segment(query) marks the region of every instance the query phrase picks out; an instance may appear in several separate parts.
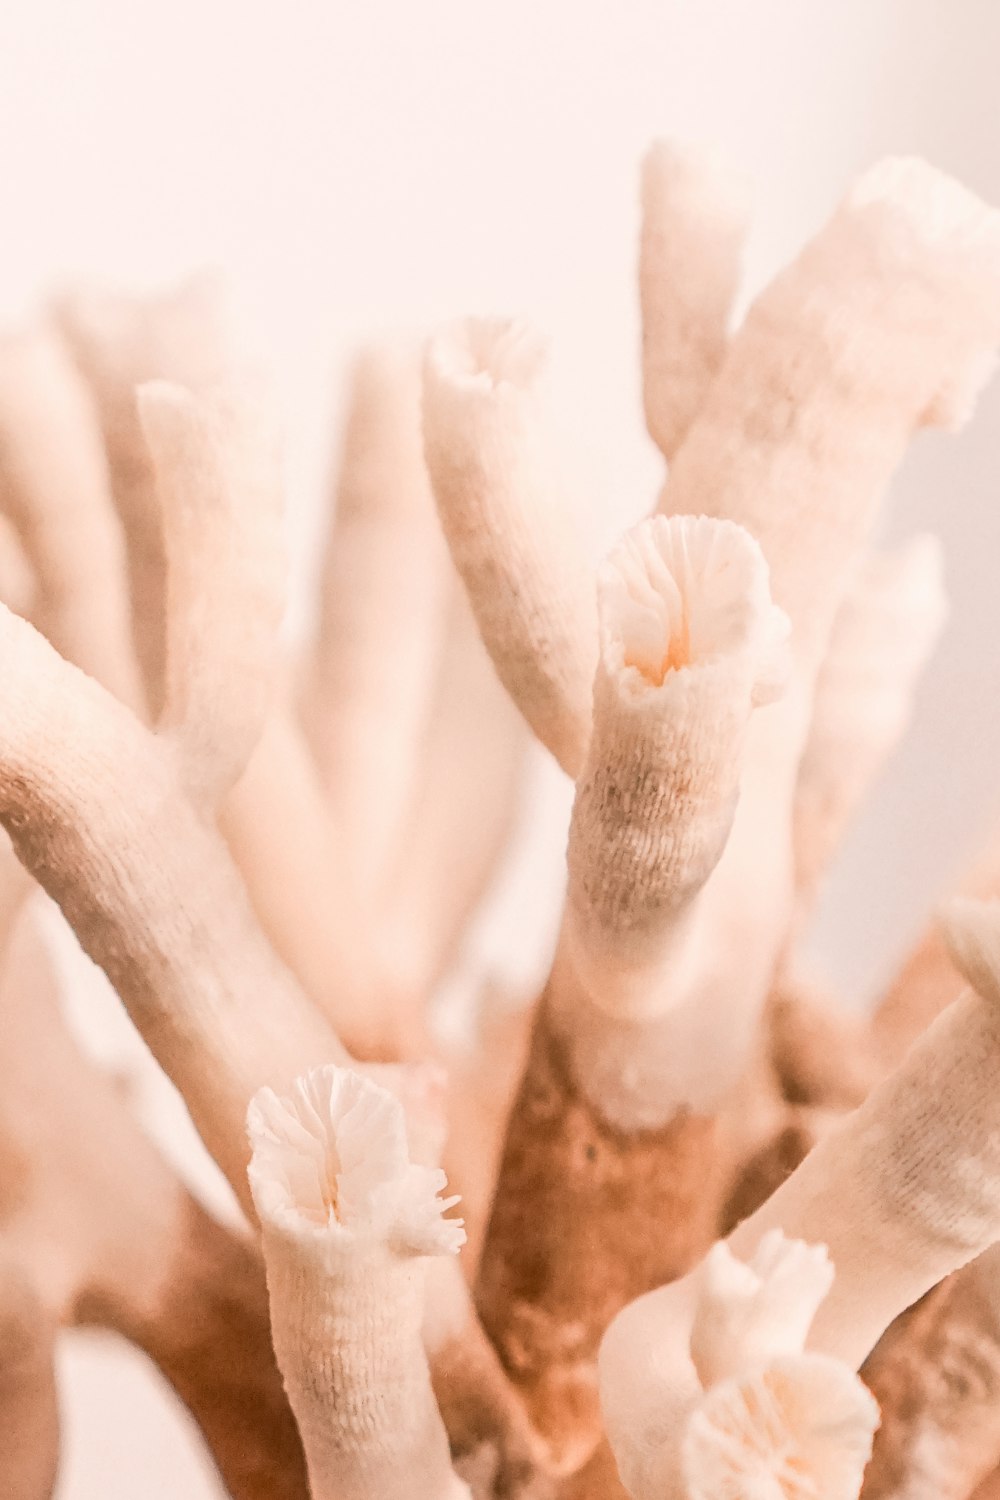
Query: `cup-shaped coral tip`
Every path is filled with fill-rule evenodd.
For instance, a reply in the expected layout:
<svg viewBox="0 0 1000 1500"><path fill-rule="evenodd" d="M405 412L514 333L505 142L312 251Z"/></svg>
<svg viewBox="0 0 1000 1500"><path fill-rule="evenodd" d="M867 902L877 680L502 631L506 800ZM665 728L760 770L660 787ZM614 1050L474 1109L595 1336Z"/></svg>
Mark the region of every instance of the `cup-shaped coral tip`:
<svg viewBox="0 0 1000 1500"><path fill-rule="evenodd" d="M743 528L731 522L691 516L673 517L655 516L629 531L604 562L598 578L602 658L606 670L638 692L663 685L671 673L745 655L752 665L752 698L757 704L771 700L781 691L787 672L788 620L770 600L767 564L756 541Z"/></svg>
<svg viewBox="0 0 1000 1500"><path fill-rule="evenodd" d="M857 1500L879 1418L877 1403L848 1365L824 1355L801 1354L782 1358L715 1385L690 1416L681 1449L687 1500L831 1500Z"/></svg>
<svg viewBox="0 0 1000 1500"><path fill-rule="evenodd" d="M504 386L526 389L533 385L546 363L546 346L544 340L530 325L511 319L465 318L445 327L429 342L425 363L425 377L434 392L443 384L465 398L477 390L485 394Z"/></svg>
<svg viewBox="0 0 1000 1500"><path fill-rule="evenodd" d="M737 1258L724 1241L715 1244L702 1265L698 1302L691 1332L691 1354L703 1387L780 1356L801 1353L816 1312L833 1284L834 1270L825 1247L787 1238L779 1228L766 1233L748 1263Z"/></svg>
<svg viewBox="0 0 1000 1500"><path fill-rule="evenodd" d="M350 1243L381 1240L401 1254L457 1253L465 1238L462 1221L443 1217L459 1198L440 1198L446 1180L443 1171L411 1163L403 1106L391 1092L351 1069L328 1065L313 1070L297 1080L290 1095L282 1098L266 1087L256 1094L248 1111L248 1132L252 1151L249 1178L255 1206L266 1226L295 1238L314 1235Z"/></svg>

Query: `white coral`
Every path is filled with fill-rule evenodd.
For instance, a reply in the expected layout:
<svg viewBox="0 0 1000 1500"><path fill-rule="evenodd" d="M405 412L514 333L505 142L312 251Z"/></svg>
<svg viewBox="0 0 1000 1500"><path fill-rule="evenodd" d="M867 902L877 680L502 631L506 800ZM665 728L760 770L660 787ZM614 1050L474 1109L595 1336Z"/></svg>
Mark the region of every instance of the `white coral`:
<svg viewBox="0 0 1000 1500"><path fill-rule="evenodd" d="M385 1240L401 1253L430 1254L456 1253L465 1239L462 1220L443 1218L459 1197L440 1198L446 1182L444 1172L410 1162L404 1108L393 1094L356 1071L327 1064L297 1079L291 1096L282 1098L266 1087L255 1096L248 1113L248 1131L253 1152L249 1173L255 1203L263 1219L288 1234L318 1233Z"/></svg>
<svg viewBox="0 0 1000 1500"><path fill-rule="evenodd" d="M857 1500L879 1418L877 1403L857 1376L844 1363L823 1355L797 1354L781 1358L714 1386L690 1417L682 1444L681 1460L688 1500Z"/></svg>

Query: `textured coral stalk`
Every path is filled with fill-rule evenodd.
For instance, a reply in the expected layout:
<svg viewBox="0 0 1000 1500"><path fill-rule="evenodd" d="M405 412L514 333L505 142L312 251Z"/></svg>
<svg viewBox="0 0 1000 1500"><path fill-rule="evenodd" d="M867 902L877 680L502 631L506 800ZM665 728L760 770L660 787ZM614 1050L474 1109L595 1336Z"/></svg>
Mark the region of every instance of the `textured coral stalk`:
<svg viewBox="0 0 1000 1500"><path fill-rule="evenodd" d="M537 737L574 776L582 763L588 735L596 636L590 564L580 542L581 518L562 498L545 445L537 387L544 354L537 337L517 324L471 320L435 337L425 360L424 401L425 452L444 531L499 676Z"/></svg>
<svg viewBox="0 0 1000 1500"><path fill-rule="evenodd" d="M708 1112L698 1106L727 1070L721 1047L705 1045L721 1018L701 957L713 938L698 926L697 899L724 847L736 799L744 730L755 703L772 693L781 676L785 621L769 602L764 561L752 540L730 524L659 518L643 523L611 556L601 579L601 659L596 679L593 738L575 802L569 849L570 880L563 948L537 1022L525 1076L511 1119L480 1271L479 1302L486 1324L563 1468L579 1467L600 1435L593 1362L601 1332L619 1306L642 1289L681 1272L704 1245L717 1204L716 1130ZM743 1044L741 1022L727 1016L728 1036Z"/></svg>
<svg viewBox="0 0 1000 1500"><path fill-rule="evenodd" d="M941 1016L898 1067L844 1123L825 1136L795 1174L732 1239L740 1252L769 1227L779 1224L791 1233L824 1237L838 1271L834 1289L818 1315L812 1346L859 1364L894 1318L947 1275L991 1246L1000 1231L1000 1144L994 1074L1000 1038L1000 907L954 902L947 919L947 933L967 980L975 986Z"/></svg>
<svg viewBox="0 0 1000 1500"><path fill-rule="evenodd" d="M915 428L927 423L958 426L989 372L1000 333L1000 217L954 181L917 160L888 160L861 178L831 222L756 300L672 467L662 503L674 514L694 509L738 521L758 539L770 566L773 597L793 621L793 645L800 664L817 663L882 493Z"/></svg>
<svg viewBox="0 0 1000 1500"><path fill-rule="evenodd" d="M594 691L593 731L586 764L577 785L568 849L569 882L566 929L569 960L595 1006L634 1020L683 1004L692 960L687 954L705 940L696 932L697 898L725 848L736 805L745 731L753 707L775 696L783 684L787 620L769 601L766 564L755 542L737 526L702 519L657 517L640 525L611 553L599 576L600 656Z"/></svg>
<svg viewBox="0 0 1000 1500"><path fill-rule="evenodd" d="M264 1089L251 1104L247 1122L253 1151L249 1177L262 1228L276 1354L303 1437L314 1500L460 1500L469 1493L451 1469L446 1434L433 1395L420 1332L424 1313L425 1256L455 1253L464 1239L460 1222L441 1217L456 1200L440 1200L445 1174L410 1164L402 1106L388 1091L350 1071L327 1066L302 1078L288 1099Z"/></svg>
<svg viewBox="0 0 1000 1500"><path fill-rule="evenodd" d="M762 1003L788 935L795 904L794 812L800 761L807 740L815 683L835 619L859 566L885 489L915 430L929 422L957 425L989 371L1000 334L1000 217L959 185L919 161L887 161L862 178L826 227L755 301L673 463L660 505L673 513L694 508L741 523L756 537L768 562L773 598L790 616L793 671L784 702L754 719L748 731L740 806L710 893L721 904L719 948L733 964L725 982L740 990L745 1015Z"/></svg>
<svg viewBox="0 0 1000 1500"><path fill-rule="evenodd" d="M205 1142L246 1201L244 1112L251 1096L268 1078L281 1087L318 1059L344 1057L336 1038L272 953L251 913L243 886L219 836L189 802L179 782L176 756L92 681L63 661L29 625L4 611L0 620L6 666L0 739L0 817L11 834L19 857L64 911L87 952L108 973L142 1035L182 1093Z"/></svg>
<svg viewBox="0 0 1000 1500"><path fill-rule="evenodd" d="M596 1351L608 1322L633 1295L683 1274L711 1242L722 1184L716 1120L681 1109L658 1128L622 1131L608 1122L574 1080L565 1043L552 1021L547 996L537 1019L525 1073L512 1110L476 1288L480 1315L549 1449L549 1464L561 1473L572 1474L586 1463L600 1440L602 1425L595 1369Z"/></svg>
<svg viewBox="0 0 1000 1500"><path fill-rule="evenodd" d="M250 367L240 367L225 385L191 391L164 380L148 381L137 393L140 424L152 459L165 548L166 575L165 670L159 732L175 748L188 793L207 813L219 809L220 824L265 931L311 996L368 1056L374 1046L358 1025L371 1005L370 946L363 929L361 911L305 739L281 690L278 629L285 607L285 551L282 538L283 502L279 444L261 380Z"/></svg>
<svg viewBox="0 0 1000 1500"><path fill-rule="evenodd" d="M221 807L219 825L248 890L253 909L276 951L355 1057L384 1059L388 1052L381 996L373 980L373 938L360 895L351 877L309 745L279 694L279 700L267 719L248 767Z"/></svg>

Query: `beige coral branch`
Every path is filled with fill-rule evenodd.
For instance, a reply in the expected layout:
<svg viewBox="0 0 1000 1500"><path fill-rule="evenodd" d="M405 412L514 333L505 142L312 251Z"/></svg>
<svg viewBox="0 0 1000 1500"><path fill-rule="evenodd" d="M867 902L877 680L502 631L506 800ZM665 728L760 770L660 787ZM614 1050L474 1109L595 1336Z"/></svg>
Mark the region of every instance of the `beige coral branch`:
<svg viewBox="0 0 1000 1500"><path fill-rule="evenodd" d="M480 1271L479 1301L488 1330L530 1400L532 1412L566 1469L580 1467L599 1436L592 1362L600 1335L617 1306L643 1287L680 1272L704 1244L715 1210L717 1132L704 1107L726 1063L705 1038L722 1022L722 995L705 991L702 955L713 937L697 927L696 902L722 851L735 805L746 722L780 680L785 623L769 602L764 561L748 535L725 523L659 517L642 524L613 554L602 577L601 656L595 687L594 734L575 802L569 845L569 890L563 947L539 1015L522 1088L514 1107Z"/></svg>
<svg viewBox="0 0 1000 1500"><path fill-rule="evenodd" d="M461 1223L441 1216L456 1201L439 1199L445 1174L410 1163L402 1106L387 1090L353 1072L330 1067L310 1072L284 1100L267 1089L254 1097L247 1123L253 1148L249 1179L262 1225L275 1347L304 1441L314 1500L456 1500L470 1494L451 1469L446 1435L433 1395L421 1334L424 1311L424 1257L456 1252L463 1239Z"/></svg>
<svg viewBox="0 0 1000 1500"><path fill-rule="evenodd" d="M275 957L253 918L243 887L220 838L186 798L171 748L144 729L125 708L65 661L26 623L5 612L0 619L5 668L0 746L0 813L21 860L62 908L87 952L106 970L144 1039L183 1094L202 1136L239 1194L246 1200L244 1122L247 1100L268 1079L281 1087L318 1059L343 1057L338 1041Z"/></svg>
<svg viewBox="0 0 1000 1500"><path fill-rule="evenodd" d="M135 388L144 381L163 378L200 390L222 379L230 365L230 344L220 283L215 276L202 274L156 296L128 296L89 290L66 296L56 310L62 330L94 394L107 449L114 497L124 528L130 582L132 618L136 652L144 674L149 710L154 717L162 707L166 649L165 633L166 557L164 533L151 458L140 424Z"/></svg>
<svg viewBox="0 0 1000 1500"><path fill-rule="evenodd" d="M140 424L152 459L166 550L165 683L160 732L177 745L192 796L214 808L241 774L258 739L271 702L277 657L277 634L286 598L278 442L267 410L241 385L226 391L198 392L158 379L139 387L137 397Z"/></svg>
<svg viewBox="0 0 1000 1500"><path fill-rule="evenodd" d="M596 649L596 626L590 561L580 541L583 520L563 498L544 434L538 389L543 353L538 337L518 324L470 320L438 335L428 347L424 379L424 430L427 461L445 534L497 672L535 734L572 776L581 766L589 732L591 690Z"/></svg>
<svg viewBox="0 0 1000 1500"><path fill-rule="evenodd" d="M873 554L864 564L836 616L828 649L818 676L809 732L798 773L794 812L796 880L800 907L807 912L823 874L864 795L907 726L916 680L939 636L946 614L940 546L934 537L920 535L889 554Z"/></svg>
<svg viewBox="0 0 1000 1500"><path fill-rule="evenodd" d="M661 502L674 514L696 509L740 522L758 539L770 567L773 597L792 620L794 651L802 668L817 664L882 493L914 430L925 423L958 426L990 371L1000 332L1000 215L958 184L919 160L885 160L860 179L828 225L756 300L676 459Z"/></svg>
<svg viewBox="0 0 1000 1500"><path fill-rule="evenodd" d="M728 321L739 280L741 256L750 218L746 186L718 154L666 139L653 142L642 163L642 225L639 258L639 289L642 319L642 360L645 415L649 433L667 459L672 459L702 404L725 353Z"/></svg>
<svg viewBox="0 0 1000 1500"><path fill-rule="evenodd" d="M246 883L253 909L276 951L355 1057L382 1059L395 1056L386 1019L390 1006L374 982L374 938L367 914L339 844L332 816L308 745L279 689L279 700L269 716L248 767L220 810L219 822L230 851Z"/></svg>
<svg viewBox="0 0 1000 1500"><path fill-rule="evenodd" d="M365 935L361 904L303 737L282 691L278 637L285 596L282 496L276 433L255 379L246 371L226 386L192 392L159 380L139 387L141 425L154 461L166 545L167 587L165 704L159 722L160 735L175 747L187 791L207 812L219 808L220 825L246 883L255 911L274 945L318 1005L363 1057L379 1051L370 940Z"/></svg>
<svg viewBox="0 0 1000 1500"><path fill-rule="evenodd" d="M315 1001L363 1043L372 996L370 952L323 798L289 709L276 694L277 626L284 604L281 487L272 417L261 397L261 381L245 362L225 370L218 298L210 283L197 283L162 300L74 303L67 315L87 356L107 420L109 457L138 571L156 577L165 610L153 641L152 595L146 596L136 625L167 657L159 684L164 734L178 749L180 772L190 794L212 813L244 766L264 726L266 735L249 771L221 809L222 826L267 933ZM105 478L97 433L75 372L57 343L45 357L42 375L53 359L92 427L60 434L69 454L88 437L97 457L84 448L76 510L88 518L87 554L97 562L119 557L118 523L107 497L95 488L86 460ZM105 633L103 670L79 632L61 632L69 656L129 702L141 696L136 683L130 693L110 656L132 661L124 618L120 641ZM25 471L27 524L52 529L46 481L52 458ZM79 608L100 621L116 599L122 608L122 578L107 573L87 574L88 593ZM122 388L133 372L156 377L176 367L192 377L193 391L156 378L137 392ZM32 396L31 371L22 359L10 372L21 411ZM62 448L23 424L27 457ZM46 595L59 599L53 561L39 553ZM71 532L54 538L75 553L84 550ZM61 393L51 378L45 386L51 402Z"/></svg>
<svg viewBox="0 0 1000 1500"><path fill-rule="evenodd" d="M783 687L787 620L769 601L766 565L754 540L734 525L701 519L657 517L641 524L611 553L599 576L601 651L594 693L594 728L587 761L578 783L569 838L566 937L570 962L594 1005L626 1019L643 1019L687 1000L688 951L705 939L694 931L697 898L725 848L736 804L746 728L753 706L774 697Z"/></svg>

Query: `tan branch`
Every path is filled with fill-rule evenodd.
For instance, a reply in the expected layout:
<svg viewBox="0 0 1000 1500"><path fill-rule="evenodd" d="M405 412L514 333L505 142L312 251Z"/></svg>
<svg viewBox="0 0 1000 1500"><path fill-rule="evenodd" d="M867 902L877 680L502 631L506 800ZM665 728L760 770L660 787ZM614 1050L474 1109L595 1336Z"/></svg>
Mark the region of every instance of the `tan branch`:
<svg viewBox="0 0 1000 1500"><path fill-rule="evenodd" d="M162 706L166 648L165 634L166 564L165 539L151 458L140 424L135 388L144 381L163 378L197 389L217 382L227 370L230 355L219 285L213 277L201 275L156 297L137 297L91 292L68 296L56 310L63 331L94 395L107 449L114 498L124 530L131 594L131 609L135 648L144 675L149 710L154 717Z"/></svg>
<svg viewBox="0 0 1000 1500"><path fill-rule="evenodd" d="M445 534L498 675L535 734L572 776L579 770L587 744L596 637L591 569L580 539L581 518L561 500L542 428L538 384L543 355L538 339L518 325L469 321L432 340L424 366L424 428L427 462Z"/></svg>

